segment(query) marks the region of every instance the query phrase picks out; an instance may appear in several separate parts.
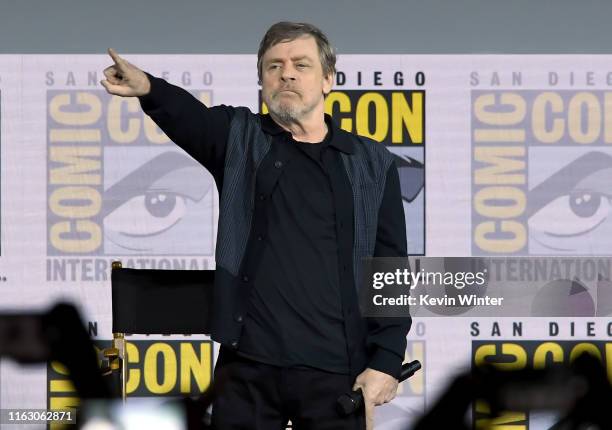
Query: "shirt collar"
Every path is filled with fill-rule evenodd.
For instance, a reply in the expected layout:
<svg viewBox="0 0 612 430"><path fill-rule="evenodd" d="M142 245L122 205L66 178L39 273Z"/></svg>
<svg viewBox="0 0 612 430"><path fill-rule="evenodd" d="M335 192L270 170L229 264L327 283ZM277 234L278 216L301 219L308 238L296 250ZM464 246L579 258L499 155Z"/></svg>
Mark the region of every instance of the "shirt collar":
<svg viewBox="0 0 612 430"><path fill-rule="evenodd" d="M325 121L328 127L328 134L326 137L325 141L329 142L329 145L345 153L350 154L354 153L353 143L348 133L340 129L330 115L325 114ZM265 132L272 135L278 135L286 131L272 119L269 114L260 114L262 127Z"/></svg>

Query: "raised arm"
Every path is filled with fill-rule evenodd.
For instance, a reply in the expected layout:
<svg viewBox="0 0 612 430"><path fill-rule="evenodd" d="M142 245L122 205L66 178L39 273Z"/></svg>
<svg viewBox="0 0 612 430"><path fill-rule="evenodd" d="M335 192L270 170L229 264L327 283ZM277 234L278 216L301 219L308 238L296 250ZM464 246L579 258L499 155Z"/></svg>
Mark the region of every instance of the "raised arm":
<svg viewBox="0 0 612 430"><path fill-rule="evenodd" d="M142 108L166 134L174 142L210 171L213 175L219 188L222 184L226 142L234 109L228 106L207 107L184 89L171 84L162 79L151 76L118 55L112 48L108 52L114 63L103 71L106 79L100 82L110 94L125 97L138 97Z"/></svg>

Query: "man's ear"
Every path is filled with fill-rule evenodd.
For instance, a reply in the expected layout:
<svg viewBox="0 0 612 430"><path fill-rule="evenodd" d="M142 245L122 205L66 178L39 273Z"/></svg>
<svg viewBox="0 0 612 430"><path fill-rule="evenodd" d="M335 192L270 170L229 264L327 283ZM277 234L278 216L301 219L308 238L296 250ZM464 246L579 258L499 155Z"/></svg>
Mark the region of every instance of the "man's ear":
<svg viewBox="0 0 612 430"><path fill-rule="evenodd" d="M333 85L335 73L331 73L324 77L323 80L323 94L326 96L330 93Z"/></svg>

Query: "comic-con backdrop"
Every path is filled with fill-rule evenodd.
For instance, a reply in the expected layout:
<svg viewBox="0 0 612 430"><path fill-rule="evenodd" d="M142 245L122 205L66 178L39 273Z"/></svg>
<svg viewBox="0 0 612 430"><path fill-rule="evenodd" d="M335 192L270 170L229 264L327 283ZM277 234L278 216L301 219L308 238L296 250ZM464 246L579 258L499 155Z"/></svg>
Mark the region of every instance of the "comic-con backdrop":
<svg viewBox="0 0 612 430"><path fill-rule="evenodd" d="M612 89L612 56L460 56L342 55L333 92L326 99L326 109L345 130L373 138L394 153L401 181L409 254L433 256L583 256L612 254ZM137 100L109 96L98 83L109 60L105 55L0 55L0 121L1 175L0 284L2 309L43 308L62 298L78 304L98 348L108 346L111 336L110 263L119 258L127 268L213 269L219 194L210 174L182 151L143 113ZM377 409L377 429L403 429L430 405L452 376L483 359L513 363L517 367L568 360L585 349L600 357L612 374L612 330L600 305L605 300L587 285L578 292L594 306L553 318L468 318L460 316L416 319L408 338L407 360L420 359L424 369L402 385L395 401ZM209 386L218 347L205 337L135 337L129 341L128 392L132 398L159 397L201 392ZM207 106L222 104L246 106L255 112L266 111L261 103L254 55L126 56L130 62L185 89ZM59 363L25 368L3 360L0 375L0 408L62 408L78 402L65 370ZM513 428L547 428L543 418L516 413L502 420ZM478 418L486 417L486 410L477 410Z"/></svg>

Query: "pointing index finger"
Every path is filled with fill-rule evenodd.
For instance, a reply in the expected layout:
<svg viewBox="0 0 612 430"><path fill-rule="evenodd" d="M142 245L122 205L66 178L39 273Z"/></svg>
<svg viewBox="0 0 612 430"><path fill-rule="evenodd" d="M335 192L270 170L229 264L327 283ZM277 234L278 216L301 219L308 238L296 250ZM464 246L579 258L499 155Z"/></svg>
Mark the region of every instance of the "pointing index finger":
<svg viewBox="0 0 612 430"><path fill-rule="evenodd" d="M124 65L124 61L116 52L113 48L108 48L108 53L111 57L117 66L120 68Z"/></svg>

